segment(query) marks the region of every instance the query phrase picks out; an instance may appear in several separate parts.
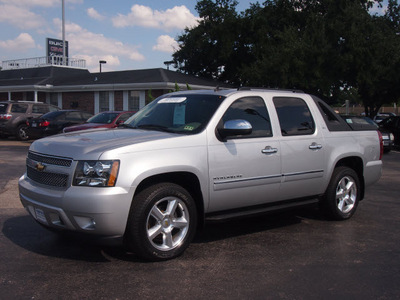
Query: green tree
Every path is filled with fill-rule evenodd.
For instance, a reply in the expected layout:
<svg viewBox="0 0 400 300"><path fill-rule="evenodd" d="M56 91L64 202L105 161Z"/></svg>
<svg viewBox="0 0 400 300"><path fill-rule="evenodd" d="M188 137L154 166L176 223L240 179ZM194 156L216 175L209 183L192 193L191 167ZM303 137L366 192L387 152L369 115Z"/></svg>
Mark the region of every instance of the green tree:
<svg viewBox="0 0 400 300"><path fill-rule="evenodd" d="M223 80L229 77L227 74L231 68L235 68L235 63L230 60L234 54L238 37L238 27L240 21L236 12L237 1L233 0L218 0L214 1L208 0L201 0L196 4L196 9L202 19L197 27L190 29L186 28L184 33L178 37L179 49L173 55L174 61L179 70L185 73L208 78Z"/></svg>
<svg viewBox="0 0 400 300"><path fill-rule="evenodd" d="M315 94L331 102L348 99L360 99L365 106L367 114L374 115L383 104L397 101L400 95L399 68L399 23L400 9L397 1L389 0L388 10L384 16L371 15L369 11L374 4L379 4L383 0L271 0L254 4L247 10L239 14L236 10L237 2L228 0L201 0L196 7L202 20L197 27L186 30L178 39L180 47L174 54L174 60L180 71L190 74L214 79L238 85L302 89Z"/></svg>
<svg viewBox="0 0 400 300"><path fill-rule="evenodd" d="M368 52L370 58L367 64L363 64L357 74L356 83L367 114L374 116L383 104L397 103L400 98L400 57L399 14L400 8L396 1L389 1L388 10L384 16L373 16L371 23L371 29L370 34L366 38L364 51Z"/></svg>

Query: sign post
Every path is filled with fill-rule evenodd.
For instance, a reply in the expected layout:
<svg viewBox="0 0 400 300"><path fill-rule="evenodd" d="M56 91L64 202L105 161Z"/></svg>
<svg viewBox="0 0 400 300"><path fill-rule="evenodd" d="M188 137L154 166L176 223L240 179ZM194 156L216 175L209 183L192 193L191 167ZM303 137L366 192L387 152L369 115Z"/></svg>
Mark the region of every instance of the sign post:
<svg viewBox="0 0 400 300"><path fill-rule="evenodd" d="M65 42L65 43L61 40L49 38L47 38L46 41L46 47L47 51L48 63L59 65L68 65L68 41Z"/></svg>

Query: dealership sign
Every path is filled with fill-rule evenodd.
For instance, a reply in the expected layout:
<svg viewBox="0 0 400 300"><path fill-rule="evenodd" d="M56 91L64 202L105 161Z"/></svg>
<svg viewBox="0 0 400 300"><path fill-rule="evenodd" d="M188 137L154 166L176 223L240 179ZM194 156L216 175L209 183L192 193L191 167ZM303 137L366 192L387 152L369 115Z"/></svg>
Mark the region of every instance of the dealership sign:
<svg viewBox="0 0 400 300"><path fill-rule="evenodd" d="M49 38L46 39L47 57L49 57L50 58L55 56L62 57L63 55L63 40ZM65 57L68 58L68 41L66 41L65 48Z"/></svg>

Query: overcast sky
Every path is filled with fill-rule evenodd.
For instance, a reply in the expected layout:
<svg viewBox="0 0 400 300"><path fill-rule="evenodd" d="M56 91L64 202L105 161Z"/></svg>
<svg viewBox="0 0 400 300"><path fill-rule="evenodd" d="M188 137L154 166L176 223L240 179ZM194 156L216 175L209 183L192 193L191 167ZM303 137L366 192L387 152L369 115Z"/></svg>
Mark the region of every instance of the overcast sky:
<svg viewBox="0 0 400 300"><path fill-rule="evenodd" d="M65 0L66 39L69 43L69 57L86 59L86 67L92 72L99 72L99 60L106 60L107 64L102 66L102 71L108 71L166 67L162 62L172 60L173 49L177 46L175 38L183 32L184 28L194 26L198 20L198 15L195 10L196 0L145 0L141 1L115 0ZM0 61L46 56L46 38L62 39L62 0L0 0ZM257 0L239 1L237 11L243 11Z"/></svg>

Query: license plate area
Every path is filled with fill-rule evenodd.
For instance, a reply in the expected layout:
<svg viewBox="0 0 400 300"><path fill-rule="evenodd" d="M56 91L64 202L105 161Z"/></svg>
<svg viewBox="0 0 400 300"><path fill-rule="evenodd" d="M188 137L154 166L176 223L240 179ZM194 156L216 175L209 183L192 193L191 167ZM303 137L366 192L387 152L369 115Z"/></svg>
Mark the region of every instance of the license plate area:
<svg viewBox="0 0 400 300"><path fill-rule="evenodd" d="M49 224L48 223L43 210L41 209L35 208L35 212L36 220L37 220L45 224Z"/></svg>

